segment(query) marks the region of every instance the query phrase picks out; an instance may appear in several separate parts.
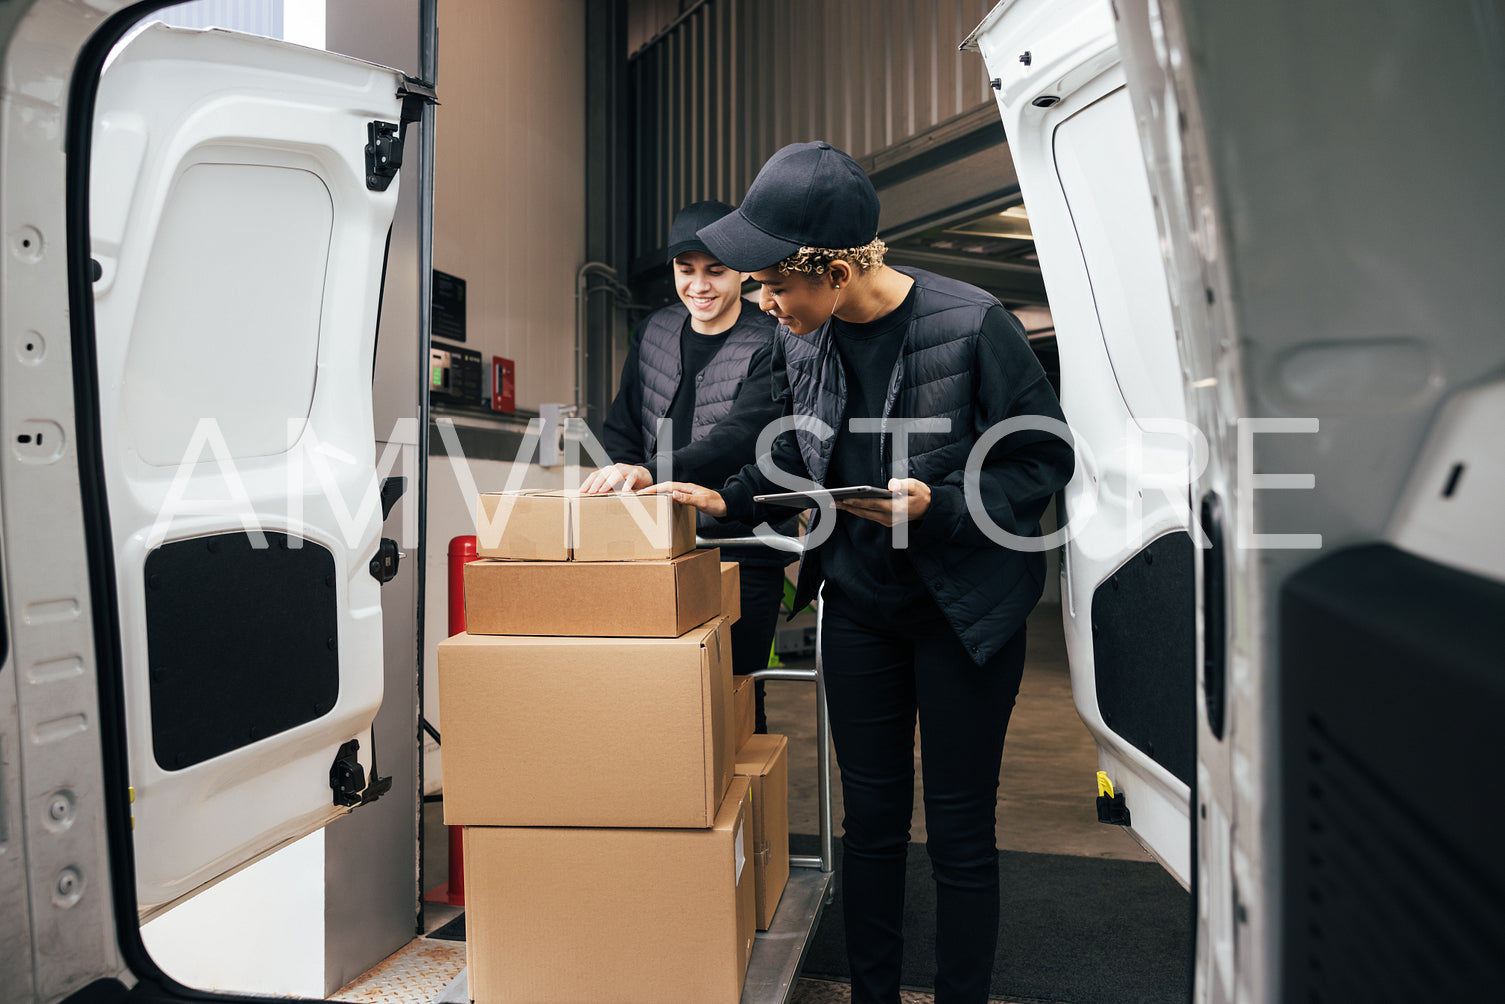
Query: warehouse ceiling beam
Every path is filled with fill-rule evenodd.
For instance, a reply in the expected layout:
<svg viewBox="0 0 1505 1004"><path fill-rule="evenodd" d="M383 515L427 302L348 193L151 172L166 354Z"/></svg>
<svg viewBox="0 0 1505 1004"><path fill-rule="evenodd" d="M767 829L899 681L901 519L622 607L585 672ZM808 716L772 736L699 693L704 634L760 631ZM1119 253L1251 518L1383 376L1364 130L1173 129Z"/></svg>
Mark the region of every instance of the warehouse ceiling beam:
<svg viewBox="0 0 1505 1004"><path fill-rule="evenodd" d="M1006 303L1043 305L1047 303L1045 288L1038 268L1029 265L923 250L898 247L891 248L886 260L889 264L922 268L983 288Z"/></svg>

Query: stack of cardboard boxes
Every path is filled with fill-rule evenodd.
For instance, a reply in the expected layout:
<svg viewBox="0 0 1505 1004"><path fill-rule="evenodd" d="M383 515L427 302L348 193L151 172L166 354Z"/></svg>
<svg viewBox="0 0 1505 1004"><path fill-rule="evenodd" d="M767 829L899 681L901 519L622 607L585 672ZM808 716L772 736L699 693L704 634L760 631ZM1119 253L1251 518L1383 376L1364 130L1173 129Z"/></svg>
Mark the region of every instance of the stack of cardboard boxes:
<svg viewBox="0 0 1505 1004"><path fill-rule="evenodd" d="M446 824L464 826L470 997L483 1001L739 1001L756 927L766 927L787 876L787 740L763 735L739 748L729 629L737 614L736 564L721 564L718 550L694 550L694 512L663 496L583 495L556 491L482 495L478 515L478 561L465 566L467 632L444 641L439 649Z"/></svg>

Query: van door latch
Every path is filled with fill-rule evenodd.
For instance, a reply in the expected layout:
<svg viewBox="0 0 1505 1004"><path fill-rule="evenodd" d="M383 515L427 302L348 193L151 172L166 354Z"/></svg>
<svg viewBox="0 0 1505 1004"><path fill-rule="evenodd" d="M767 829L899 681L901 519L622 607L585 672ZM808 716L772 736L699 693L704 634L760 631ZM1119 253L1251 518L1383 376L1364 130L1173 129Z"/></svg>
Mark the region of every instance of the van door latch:
<svg viewBox="0 0 1505 1004"><path fill-rule="evenodd" d="M399 561L404 555L398 549L397 542L390 538L382 538L381 542L377 551L370 561L369 568L370 574L380 583L384 584L392 580L397 574Z"/></svg>

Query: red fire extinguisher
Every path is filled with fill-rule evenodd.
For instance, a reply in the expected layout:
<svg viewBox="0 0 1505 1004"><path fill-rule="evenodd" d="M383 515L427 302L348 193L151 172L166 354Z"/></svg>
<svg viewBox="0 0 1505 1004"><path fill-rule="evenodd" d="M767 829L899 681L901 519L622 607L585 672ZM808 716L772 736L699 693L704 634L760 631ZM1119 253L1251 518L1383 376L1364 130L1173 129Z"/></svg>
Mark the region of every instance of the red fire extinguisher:
<svg viewBox="0 0 1505 1004"><path fill-rule="evenodd" d="M473 535L455 537L451 539L448 551L448 636L466 631L466 621L464 599L463 565L477 559L477 538Z"/></svg>
<svg viewBox="0 0 1505 1004"><path fill-rule="evenodd" d="M448 551L448 636L466 631L466 620L464 600L463 565L477 559L477 541L474 535L452 537ZM458 906L464 906L463 828L452 824L448 828L448 855L449 861L447 885L436 887L425 895L424 900L431 902L442 902Z"/></svg>

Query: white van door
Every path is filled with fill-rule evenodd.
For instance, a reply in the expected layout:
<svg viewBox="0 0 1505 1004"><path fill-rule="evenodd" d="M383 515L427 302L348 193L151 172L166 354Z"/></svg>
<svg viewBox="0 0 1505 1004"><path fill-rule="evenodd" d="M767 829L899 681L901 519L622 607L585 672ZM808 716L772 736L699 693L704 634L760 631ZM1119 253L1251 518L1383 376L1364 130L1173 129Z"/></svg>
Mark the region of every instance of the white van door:
<svg viewBox="0 0 1505 1004"><path fill-rule="evenodd" d="M89 198L101 443L120 631L138 908L144 918L372 799L383 791L369 730L382 698L381 584L395 570L395 544L379 539L384 507L376 473L371 384L385 248L397 198L406 91L402 73L353 59L228 31L179 30L155 24L119 47L101 78L94 118Z"/></svg>
<svg viewBox="0 0 1505 1004"><path fill-rule="evenodd" d="M1078 469L1065 494L1062 606L1076 709L1098 744L1100 765L1114 791L1099 798L1100 819L1122 824L1185 885L1190 884L1190 787L1194 779L1197 662L1196 543L1202 539L1189 503L1188 484L1206 458L1206 444L1187 426L1183 374L1155 220L1132 108L1117 54L1111 9L1105 0L1024 0L999 5L964 44L981 51L994 87L1019 183L1029 214L1059 344L1062 408L1077 437Z"/></svg>
<svg viewBox="0 0 1505 1004"><path fill-rule="evenodd" d="M1198 550L1195 800L1196 1000L1216 1004L1271 1001L1482 1000L1499 997L1498 961L1505 949L1505 861L1498 852L1502 818L1494 765L1501 706L1505 551L1498 528L1505 481L1498 433L1505 416L1504 270L1505 11L1491 4L1389 7L1280 0L1253 6L1202 0L1004 0L973 34L995 82L1041 256L1062 349L1063 384L1107 390L1066 356L1083 348L1080 296L1102 311L1104 284L1084 232L1070 178L1097 170L1066 165L1062 131L1129 82L1133 110L1115 114L1137 128L1143 147L1077 145L1078 157L1110 157L1130 188L1147 179L1161 244L1144 250L1166 274L1135 293L1138 311L1156 313L1168 295L1190 419L1191 498L1210 547ZM1074 394L1067 419L1088 423L1114 403ZM1151 646L1166 622L1152 617L1130 643ZM1075 679L1086 637L1068 621ZM1405 231L1390 225L1398 193L1405 193ZM1120 378L1119 357L1104 323L1105 350ZM1140 348L1149 359L1161 343L1147 330ZM1112 221L1121 208L1104 203L1092 212ZM1101 500L1112 513L1116 497L1104 478ZM1108 758L1113 747L1083 709ZM1136 830L1143 815L1128 789ZM1099 667L1106 648L1089 639Z"/></svg>

